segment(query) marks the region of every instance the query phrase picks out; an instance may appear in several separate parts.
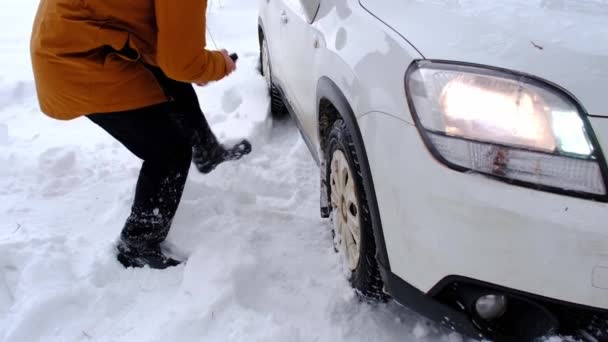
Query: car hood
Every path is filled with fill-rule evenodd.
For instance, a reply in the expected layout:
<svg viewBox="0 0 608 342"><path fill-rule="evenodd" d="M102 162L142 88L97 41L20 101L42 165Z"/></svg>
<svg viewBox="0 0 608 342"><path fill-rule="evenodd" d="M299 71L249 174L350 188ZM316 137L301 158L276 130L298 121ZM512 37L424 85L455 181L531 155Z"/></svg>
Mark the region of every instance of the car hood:
<svg viewBox="0 0 608 342"><path fill-rule="evenodd" d="M467 62L495 66L531 74L553 82L571 93L578 99L590 115L608 116L608 87L605 83L608 79L608 3L604 0L502 0L498 1L478 0L360 0L361 5L404 37L426 58Z"/></svg>

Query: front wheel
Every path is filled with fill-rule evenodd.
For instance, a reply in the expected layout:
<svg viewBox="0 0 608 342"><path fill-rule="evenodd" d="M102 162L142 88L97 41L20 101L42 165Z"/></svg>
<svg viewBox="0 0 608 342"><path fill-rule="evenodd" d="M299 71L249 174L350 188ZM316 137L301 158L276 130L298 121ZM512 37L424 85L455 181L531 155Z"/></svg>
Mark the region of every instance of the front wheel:
<svg viewBox="0 0 608 342"><path fill-rule="evenodd" d="M362 299L369 301L384 301L387 297L383 290L383 284L375 254L376 249L369 208L368 199L364 190L360 164L352 137L344 121L339 120L334 123L329 135L327 149L325 155L327 168L326 173L327 184L329 184L329 198L334 232L337 239L338 248L343 254L351 273L349 281Z"/></svg>
<svg viewBox="0 0 608 342"><path fill-rule="evenodd" d="M273 119L283 119L288 116L288 112L284 103L281 95L277 87L273 81L272 70L269 51L268 44L265 36L262 40L260 48L261 72L265 79L270 99L270 114Z"/></svg>

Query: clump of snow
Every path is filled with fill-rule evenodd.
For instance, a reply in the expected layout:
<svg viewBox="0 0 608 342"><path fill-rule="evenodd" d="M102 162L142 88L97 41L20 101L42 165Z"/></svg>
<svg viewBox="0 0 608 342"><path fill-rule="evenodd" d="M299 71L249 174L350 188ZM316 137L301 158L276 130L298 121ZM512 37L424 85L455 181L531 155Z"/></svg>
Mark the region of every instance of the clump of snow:
<svg viewBox="0 0 608 342"><path fill-rule="evenodd" d="M417 338L419 339L427 336L429 332L426 326L425 326L420 322L418 322L415 326L413 331L413 335Z"/></svg>
<svg viewBox="0 0 608 342"><path fill-rule="evenodd" d="M580 340L569 337L565 337L551 336L552 337L547 337L540 340L540 342L577 342Z"/></svg>
<svg viewBox="0 0 608 342"><path fill-rule="evenodd" d="M39 161L38 166L39 170L50 176L59 176L71 173L76 163L76 155L75 151L63 149L64 148L55 147L57 148L52 148L42 153L39 157Z"/></svg>
<svg viewBox="0 0 608 342"><path fill-rule="evenodd" d="M448 335L448 338L449 342L464 342L462 335L453 332Z"/></svg>

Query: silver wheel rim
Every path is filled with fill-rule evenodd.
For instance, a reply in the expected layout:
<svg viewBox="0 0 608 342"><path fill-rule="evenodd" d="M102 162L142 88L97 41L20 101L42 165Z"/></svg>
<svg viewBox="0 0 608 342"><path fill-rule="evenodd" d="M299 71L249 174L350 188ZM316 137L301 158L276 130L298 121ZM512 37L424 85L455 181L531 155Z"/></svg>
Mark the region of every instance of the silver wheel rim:
<svg viewBox="0 0 608 342"><path fill-rule="evenodd" d="M360 209L356 194L356 190L350 167L344 153L337 149L333 154L331 162L330 172L331 192L331 203L334 213L333 217L335 230L351 271L354 271L357 267L359 262L360 256L359 246L360 242L360 218L359 220Z"/></svg>
<svg viewBox="0 0 608 342"><path fill-rule="evenodd" d="M268 50L267 43L264 39L262 49L262 54L263 72L267 85L269 92L271 91L272 85L271 73L270 64L269 52Z"/></svg>

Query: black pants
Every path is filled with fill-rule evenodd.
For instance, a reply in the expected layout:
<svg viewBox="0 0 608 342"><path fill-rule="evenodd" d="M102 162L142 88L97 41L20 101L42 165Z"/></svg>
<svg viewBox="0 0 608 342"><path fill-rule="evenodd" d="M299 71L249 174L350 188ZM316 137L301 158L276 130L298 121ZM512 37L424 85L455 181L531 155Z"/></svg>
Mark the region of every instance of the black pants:
<svg viewBox="0 0 608 342"><path fill-rule="evenodd" d="M161 243L167 236L173 219L179 205L189 170L192 157L192 147L209 148L217 142L200 108L197 97L192 85L168 79L160 70L150 68L170 99L167 103L123 112L93 114L86 116L110 134L143 161L136 187L134 203L121 235L123 241L135 248L143 248Z"/></svg>

